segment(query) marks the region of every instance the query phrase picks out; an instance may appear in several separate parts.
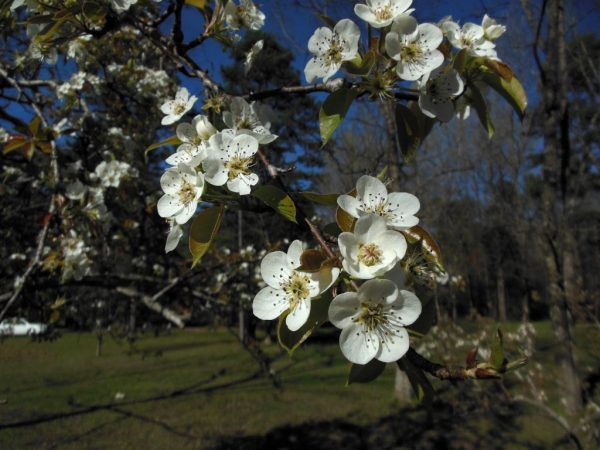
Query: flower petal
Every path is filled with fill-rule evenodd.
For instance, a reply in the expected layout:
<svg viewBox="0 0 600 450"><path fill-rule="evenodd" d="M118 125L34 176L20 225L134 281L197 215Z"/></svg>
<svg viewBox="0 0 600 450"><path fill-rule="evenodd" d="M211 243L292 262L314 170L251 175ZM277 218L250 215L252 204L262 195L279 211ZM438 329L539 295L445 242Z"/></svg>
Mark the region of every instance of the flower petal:
<svg viewBox="0 0 600 450"><path fill-rule="evenodd" d="M174 195L178 194L182 186L184 181L182 177L178 171L174 169L170 169L165 172L161 177L160 181L161 187L166 194Z"/></svg>
<svg viewBox="0 0 600 450"><path fill-rule="evenodd" d="M338 206L352 216L352 217L359 218L358 210L360 206L360 203L357 198L349 195L344 194L337 197L337 202Z"/></svg>
<svg viewBox="0 0 600 450"><path fill-rule="evenodd" d="M398 288L392 281L385 279L374 279L364 282L359 289L358 295L360 302L367 301L380 304L390 304L396 300L399 294Z"/></svg>
<svg viewBox="0 0 600 450"><path fill-rule="evenodd" d="M289 308L289 302L283 290L278 289L274 289L271 287L266 287L260 290L255 297L252 304L253 314L258 318L262 320L272 320L278 317Z"/></svg>
<svg viewBox="0 0 600 450"><path fill-rule="evenodd" d="M168 218L172 217L178 213L182 210L184 205L179 201L179 198L168 194L166 194L161 197L157 203L157 209L159 216L164 218Z"/></svg>
<svg viewBox="0 0 600 450"><path fill-rule="evenodd" d="M359 178L357 182L357 198L372 210L382 202L386 201L387 197L387 189L381 181L375 177L364 175Z"/></svg>
<svg viewBox="0 0 600 450"><path fill-rule="evenodd" d="M333 34L332 30L326 27L321 27L316 30L310 38L308 44L308 50L315 55L322 55L326 54L329 49L331 40Z"/></svg>
<svg viewBox="0 0 600 450"><path fill-rule="evenodd" d="M295 308L286 316L286 324L291 331L296 331L302 327L307 321L310 314L311 304L311 299L306 299L299 302Z"/></svg>
<svg viewBox="0 0 600 450"><path fill-rule="evenodd" d="M295 269L301 265L300 260L302 254L305 248L305 244L299 240L294 240L290 245L287 252L287 259L289 266L293 269Z"/></svg>
<svg viewBox="0 0 600 450"><path fill-rule="evenodd" d="M365 364L372 360L377 354L379 350L379 340L373 333L365 331L362 325L358 324L353 324L343 329L339 339L341 351L348 360L356 364Z"/></svg>
<svg viewBox="0 0 600 450"><path fill-rule="evenodd" d="M261 274L264 281L270 286L277 289L281 288L281 283L288 281L292 273L292 272L287 259L287 254L281 251L277 251L268 254L264 257L261 263Z"/></svg>
<svg viewBox="0 0 600 450"><path fill-rule="evenodd" d="M227 147L234 149L235 153L243 158L247 158L252 156L257 153L258 147L258 142L256 138L250 135L242 134L243 135L236 136L233 140Z"/></svg>
<svg viewBox="0 0 600 450"><path fill-rule="evenodd" d="M332 301L328 310L328 318L331 323L338 328L343 329L349 326L353 323L352 318L359 312L360 302L358 295L354 292L348 292L337 295Z"/></svg>
<svg viewBox="0 0 600 450"><path fill-rule="evenodd" d="M380 342L379 350L376 355L375 358L385 363L394 362L398 360L405 355L409 348L409 336L407 330L404 328L394 329L393 335L389 335L383 342Z"/></svg>
<svg viewBox="0 0 600 450"><path fill-rule="evenodd" d="M416 321L422 312L422 305L418 297L413 292L405 290L401 290L397 300L391 304L395 308L399 306L398 313L399 311L399 318L404 325L410 325Z"/></svg>
<svg viewBox="0 0 600 450"><path fill-rule="evenodd" d="M184 142L188 143L192 143L197 136L195 128L189 123L182 123L177 126L176 130L176 134L179 139Z"/></svg>

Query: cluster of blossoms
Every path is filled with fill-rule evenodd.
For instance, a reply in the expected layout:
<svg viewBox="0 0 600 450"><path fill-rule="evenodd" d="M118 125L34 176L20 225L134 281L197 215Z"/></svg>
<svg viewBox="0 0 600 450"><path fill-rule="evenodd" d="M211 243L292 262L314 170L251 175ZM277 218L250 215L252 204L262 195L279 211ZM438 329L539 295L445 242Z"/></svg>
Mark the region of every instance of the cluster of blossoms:
<svg viewBox="0 0 600 450"><path fill-rule="evenodd" d="M91 176L92 179L98 181L102 187L106 189L110 187L117 188L119 187L122 179L128 176L137 176L137 171L131 167L127 162L113 160L108 162L103 161L97 165L94 172Z"/></svg>
<svg viewBox="0 0 600 450"><path fill-rule="evenodd" d="M88 255L91 250L84 241L74 230L70 230L68 234L61 242L61 246L63 259L62 278L63 281L70 279L80 280L91 271L92 262Z"/></svg>
<svg viewBox="0 0 600 450"><path fill-rule="evenodd" d="M449 121L455 114L455 103L464 91L464 83L460 75L452 66L450 62L445 64L447 58L440 49L445 37L452 46L458 49L465 49L473 55L497 59L494 41L505 32L505 28L486 15L481 26L467 22L462 28L449 18L443 20L439 26L431 23L419 24L415 18L410 15L414 10L409 8L413 0L367 0L366 4L356 4L355 14L373 27L381 30L386 55L395 63L395 79L415 83L419 96L418 106L426 116L445 122ZM351 19L342 19L331 29L327 27L318 28L308 41L308 48L313 56L308 62L304 70L307 81L312 84L319 78L328 81L344 64L362 60L359 51L360 28ZM458 116L465 118L465 113Z"/></svg>
<svg viewBox="0 0 600 450"><path fill-rule="evenodd" d="M338 197L338 206L356 220L352 231L342 232L337 239L341 258L341 268L326 266L315 272L306 271L301 265L301 258L305 245L299 241L293 241L286 253L280 251L267 254L261 264L261 274L267 286L256 295L253 304L253 312L259 319L272 320L284 315L287 327L292 331L298 330L308 321L313 301L325 301L320 297L339 279L342 269L346 277L353 280L355 287L357 280L366 280L356 290L342 293L334 297L329 307L328 316L331 323L342 330L340 337L341 350L348 360L357 364L366 364L374 358L383 362L392 362L401 358L409 349L409 337L405 327L413 323L421 314L421 303L413 293L403 289L401 262L406 253L407 243L402 231L418 224L416 215L420 207L418 199L413 194L394 192L388 193L385 185L376 177L364 176L358 180L355 195L342 195Z"/></svg>
<svg viewBox="0 0 600 450"><path fill-rule="evenodd" d="M223 121L229 127L218 131L205 115L196 115L190 123L180 123L176 129L176 135L181 143L176 152L165 159L169 167L160 179L164 194L159 200L157 206L159 215L169 220L171 227L167 238L166 251L172 251L176 246L183 234L180 226L191 220L207 184L218 187L226 186L228 191L240 195L249 195L252 187L258 183L259 177L252 170L259 146L272 142L278 137L270 132L270 122L265 119L264 110L255 104L248 104L243 98L235 98L231 102L229 111L223 113ZM162 121L163 125L168 125L176 122L192 109L197 99L184 88L180 88L174 100L169 100L160 107L165 116Z"/></svg>

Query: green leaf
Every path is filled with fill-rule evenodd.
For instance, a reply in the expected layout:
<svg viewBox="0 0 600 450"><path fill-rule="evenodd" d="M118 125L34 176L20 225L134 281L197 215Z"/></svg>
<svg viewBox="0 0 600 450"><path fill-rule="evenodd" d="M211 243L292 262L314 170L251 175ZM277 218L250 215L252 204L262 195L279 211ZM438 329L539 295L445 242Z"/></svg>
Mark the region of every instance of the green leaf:
<svg viewBox="0 0 600 450"><path fill-rule="evenodd" d="M428 410L432 407L434 395L434 390L430 382L422 370L414 365L408 358L404 357L397 361L398 367L406 373L419 402L424 404Z"/></svg>
<svg viewBox="0 0 600 450"><path fill-rule="evenodd" d="M6 154L17 149L21 148L31 142L26 137L22 136L11 136L8 140L3 147L3 154Z"/></svg>
<svg viewBox="0 0 600 450"><path fill-rule="evenodd" d="M364 365L356 364L352 364L347 379L346 386L355 383L367 383L372 381L379 377L384 371L386 367L386 364L376 359L374 359Z"/></svg>
<svg viewBox="0 0 600 450"><path fill-rule="evenodd" d="M355 89L345 88L340 88L328 96L321 107L319 115L320 127L320 132L322 140L323 147L331 137L346 115L353 101L357 97L358 93Z"/></svg>
<svg viewBox="0 0 600 450"><path fill-rule="evenodd" d="M377 178L381 181L383 182L384 181L388 171L388 165L384 166L382 170L377 174Z"/></svg>
<svg viewBox="0 0 600 450"><path fill-rule="evenodd" d="M187 4L193 6L194 6L200 10L204 10L206 6L206 0L185 0L185 4Z"/></svg>
<svg viewBox="0 0 600 450"><path fill-rule="evenodd" d="M475 109L478 115L480 121L483 127L487 131L489 139L493 136L495 131L487 105L485 98L475 84L472 84L469 88L469 94L470 102Z"/></svg>
<svg viewBox="0 0 600 450"><path fill-rule="evenodd" d="M445 271L443 262L441 249L433 237L425 229L418 225L403 231L403 232L409 244L420 242L424 257L429 261L435 264L443 272Z"/></svg>
<svg viewBox="0 0 600 450"><path fill-rule="evenodd" d="M158 143L153 144L149 146L145 149L145 154L146 154L153 150L163 146L170 145L179 145L183 142L175 135L168 138Z"/></svg>
<svg viewBox="0 0 600 450"><path fill-rule="evenodd" d="M253 196L259 199L278 212L284 217L292 222L297 223L296 218L296 208L292 199L282 190L272 185L262 185L253 192Z"/></svg>
<svg viewBox="0 0 600 450"><path fill-rule="evenodd" d="M350 232L353 230L356 219L348 214L347 212L342 209L338 207L336 210L336 222L340 230L346 232Z"/></svg>
<svg viewBox="0 0 600 450"><path fill-rule="evenodd" d="M31 134L31 136L36 136L38 133L41 122L41 121L40 117L36 116L29 122L28 128Z"/></svg>
<svg viewBox="0 0 600 450"><path fill-rule="evenodd" d="M342 67L349 73L353 75L358 75L367 76L371 71L377 60L377 56L375 52L370 49L364 56L364 58L359 55L354 59L350 61L344 62Z"/></svg>
<svg viewBox="0 0 600 450"><path fill-rule="evenodd" d="M497 328L497 332L493 343L491 347L490 363L493 369L499 371L503 369L506 361L505 358L503 344L503 338L501 330Z"/></svg>
<svg viewBox="0 0 600 450"><path fill-rule="evenodd" d="M507 74L490 69L488 66L481 66L481 80L487 84L504 98L505 98L517 113L522 120L528 103L527 96L520 81L513 75L507 80Z"/></svg>
<svg viewBox="0 0 600 450"><path fill-rule="evenodd" d="M435 120L424 115L415 103L411 102L409 107L402 104L397 104L395 114L398 140L403 156L407 162L413 158L416 152L435 124Z"/></svg>
<svg viewBox="0 0 600 450"><path fill-rule="evenodd" d="M307 191L305 192L300 192L300 196L301 195L308 200L321 205L330 206L337 206L337 199L340 195L335 193L327 194L323 194Z"/></svg>
<svg viewBox="0 0 600 450"><path fill-rule="evenodd" d="M311 301L311 311L306 323L298 330L292 332L285 323L285 318L287 317L287 313L282 314L280 317L277 331L279 343L291 356L296 349L304 342L324 323L328 320L328 312L329 306L332 300L331 290L318 297Z"/></svg>
<svg viewBox="0 0 600 450"><path fill-rule="evenodd" d="M193 258L192 268L200 262L201 258L205 255L216 236L220 228L224 212L224 206L209 208L203 210L194 217L190 230L189 237L189 248Z"/></svg>

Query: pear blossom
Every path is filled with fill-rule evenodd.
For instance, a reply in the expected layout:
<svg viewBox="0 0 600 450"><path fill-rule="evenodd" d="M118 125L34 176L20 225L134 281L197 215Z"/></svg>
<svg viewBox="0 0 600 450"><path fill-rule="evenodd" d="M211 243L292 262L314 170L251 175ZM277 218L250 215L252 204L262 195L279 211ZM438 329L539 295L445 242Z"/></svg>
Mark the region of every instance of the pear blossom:
<svg viewBox="0 0 600 450"><path fill-rule="evenodd" d="M69 279L81 280L86 275L90 272L92 263L87 254L91 249L86 244L84 241L72 228L61 242L61 248L63 257L62 280L65 281Z"/></svg>
<svg viewBox="0 0 600 450"><path fill-rule="evenodd" d="M229 29L238 30L243 26L254 31L261 29L263 27L265 20L265 14L261 12L251 0L240 0L240 3L238 7L232 0L229 0L225 6L225 19Z"/></svg>
<svg viewBox="0 0 600 450"><path fill-rule="evenodd" d="M169 156L166 160L169 165L176 166L181 163L185 164L191 167L197 167L207 156L207 142L210 137L217 132L216 128L212 125L206 116L202 115L198 115L193 118L192 123L182 123L177 126L176 130L176 134L182 143L178 148L176 153Z"/></svg>
<svg viewBox="0 0 600 450"><path fill-rule="evenodd" d="M484 33L485 38L489 41L493 41L497 39L506 32L506 26L497 24L497 21L486 14L485 14L482 20L482 26Z"/></svg>
<svg viewBox="0 0 600 450"><path fill-rule="evenodd" d="M359 179L356 186L356 197L344 194L339 196L337 200L338 205L351 216L357 218L370 214L375 214L384 218L387 226L397 230L405 230L418 224L419 220L415 215L418 211L420 207L420 203L417 197L409 193L401 192L396 192L388 193L386 187L378 178L366 175L362 175Z"/></svg>
<svg viewBox="0 0 600 450"><path fill-rule="evenodd" d="M442 28L450 43L457 49L466 49L472 54L478 56L496 57L495 44L486 39L483 27L472 23L466 23L461 27L456 23L450 20L443 23Z"/></svg>
<svg viewBox="0 0 600 450"><path fill-rule="evenodd" d="M279 137L270 132L271 124L269 117L273 113L268 106L259 104L256 102L249 103L241 97L234 97L231 101L228 111L223 112L223 120L228 127L234 130L239 134L248 134L256 138L260 144L265 145L271 143Z"/></svg>
<svg viewBox="0 0 600 450"><path fill-rule="evenodd" d="M340 270L336 268L327 268L313 273L303 272L296 270L301 266L300 258L305 246L301 241L295 240L290 244L287 253L280 251L269 253L264 257L261 263L261 275L267 286L260 290L253 300L252 308L255 316L262 320L274 320L282 314L287 312L285 321L288 328L293 331L300 329L306 322L309 316L311 308L311 301L327 290L337 280Z"/></svg>
<svg viewBox="0 0 600 450"><path fill-rule="evenodd" d="M174 100L169 100L162 104L160 108L162 112L166 115L161 122L162 125L169 125L174 123L178 120L191 109L197 100L197 96L190 96L188 90L183 87L178 89Z"/></svg>
<svg viewBox="0 0 600 450"><path fill-rule="evenodd" d="M366 0L366 4L359 3L355 5L354 10L355 14L375 28L380 28L388 26L397 18L402 15L407 15L413 12L415 9L408 9L412 3L412 0Z"/></svg>
<svg viewBox="0 0 600 450"><path fill-rule="evenodd" d="M183 235L183 230L181 226L177 224L175 220L169 220L169 230L167 238L165 245L165 253L169 253L175 249L179 243L180 240Z"/></svg>
<svg viewBox="0 0 600 450"><path fill-rule="evenodd" d="M342 264L345 271L355 278L364 279L369 279L381 276L393 268L405 255L407 248L407 244L403 235L399 232L387 229L385 218L374 214L369 214L358 219L352 232L342 232L338 238L338 244L343 257Z"/></svg>
<svg viewBox="0 0 600 450"><path fill-rule="evenodd" d="M84 198L88 188L79 180L75 180L75 181L67 185L65 192L65 196L69 199L74 201L78 200L82 200Z"/></svg>
<svg viewBox="0 0 600 450"><path fill-rule="evenodd" d="M386 52L390 57L398 62L396 69L398 75L401 79L413 81L418 79L425 74L441 66L444 60L444 55L437 49L443 40L443 32L433 24L424 23L419 25L412 16L401 16L392 24L391 31L386 35L385 42Z"/></svg>
<svg viewBox="0 0 600 450"><path fill-rule="evenodd" d="M322 78L325 82L335 74L340 68L343 62L354 59L358 53L358 43L360 35L360 31L357 25L351 19L342 19L332 29L325 27L318 28L310 38L308 44L308 49L314 56L307 64L304 71L308 83L314 83L318 78Z"/></svg>
<svg viewBox="0 0 600 450"><path fill-rule="evenodd" d="M244 72L246 76L248 74L257 55L261 52L264 46L264 40L259 40L254 44L246 55L244 65Z"/></svg>
<svg viewBox="0 0 600 450"><path fill-rule="evenodd" d="M341 351L350 362L363 365L374 359L385 363L394 362L403 357L410 347L408 332L405 327L415 322L421 313L422 309L421 303L415 294L406 290L400 290L392 281L384 279L375 279L367 281L359 288L358 292L347 292L336 296L330 304L328 312L329 319L333 325L342 330L339 340Z"/></svg>
<svg viewBox="0 0 600 450"><path fill-rule="evenodd" d="M121 182L122 178L129 174L131 167L127 162L113 160L108 162L103 161L96 167L92 178L99 180L102 187L107 188L111 187L118 188Z"/></svg>
<svg viewBox="0 0 600 450"><path fill-rule="evenodd" d="M180 164L175 168L168 169L162 176L160 181L162 189L165 193L159 200L157 204L158 213L162 218L174 219L176 223L181 225L186 223L193 215L197 208L197 204L202 194L205 182L203 174L184 164Z"/></svg>
<svg viewBox="0 0 600 450"><path fill-rule="evenodd" d="M203 163L207 183L217 186L227 184L228 190L244 195L251 193L251 187L258 183L259 177L250 170L254 160L254 156L258 150L258 140L252 136L245 134L236 135L233 130L227 129L213 135L209 140L209 157Z"/></svg>
<svg viewBox="0 0 600 450"><path fill-rule="evenodd" d="M464 83L458 72L452 68L439 68L430 73L425 75L419 82L419 86L420 94L418 103L421 110L425 115L432 118L436 118L443 122L449 121L453 116L455 112L454 99L462 93L464 89Z"/></svg>

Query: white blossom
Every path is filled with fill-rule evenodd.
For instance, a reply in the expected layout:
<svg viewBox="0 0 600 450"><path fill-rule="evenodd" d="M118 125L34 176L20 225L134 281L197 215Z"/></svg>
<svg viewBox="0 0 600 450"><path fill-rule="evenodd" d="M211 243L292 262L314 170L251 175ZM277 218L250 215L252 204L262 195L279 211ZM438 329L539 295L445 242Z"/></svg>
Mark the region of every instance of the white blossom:
<svg viewBox="0 0 600 450"><path fill-rule="evenodd" d="M113 160L108 162L103 161L96 167L92 178L99 180L102 186L105 188L113 187L118 188L121 182L122 178L129 174L131 169L130 165L128 163L120 161Z"/></svg>
<svg viewBox="0 0 600 450"><path fill-rule="evenodd" d="M255 297L252 306L254 315L262 320L272 320L287 312L285 321L288 328L293 331L300 329L306 322L309 316L311 308L311 301L325 291L336 281L339 274L339 268L323 269L312 274L296 270L301 266L300 257L304 249L303 243L298 240L294 240L289 247L287 253L280 251L270 253L265 256L261 263L261 275L267 286L259 291Z"/></svg>
<svg viewBox="0 0 600 450"><path fill-rule="evenodd" d="M453 116L455 112L454 99L463 92L464 84L458 72L452 68L439 68L430 73L425 75L419 82L420 96L418 101L420 108L425 115L432 118L436 118L443 122L449 121Z"/></svg>
<svg viewBox="0 0 600 450"><path fill-rule="evenodd" d="M506 32L506 26L497 24L497 21L486 14L485 14L482 20L482 27L484 31L484 35L487 40L492 41L497 39Z"/></svg>
<svg viewBox="0 0 600 450"><path fill-rule="evenodd" d="M258 30L263 27L265 20L265 15L256 6L251 0L240 0L239 6L235 4L232 0L229 0L225 6L225 19L229 29L238 30L243 26L251 30Z"/></svg>
<svg viewBox="0 0 600 450"><path fill-rule="evenodd" d="M456 23L452 21L446 21L442 26L445 35L453 46L458 49L466 49L472 54L478 56L496 57L495 44L485 38L484 28L473 23L466 23L461 27Z"/></svg>
<svg viewBox="0 0 600 450"><path fill-rule="evenodd" d="M170 226L165 245L165 253L168 253L174 250L177 246L180 240L183 235L183 230L181 226L177 224L175 220L170 220L169 223Z"/></svg>
<svg viewBox="0 0 600 450"><path fill-rule="evenodd" d="M360 31L357 25L351 19L342 19L332 29L325 27L318 28L310 38L308 44L308 49L314 56L308 62L304 70L305 76L309 83L314 83L318 78L322 78L325 82L339 70L343 62L354 59L358 53L358 43L360 36Z"/></svg>
<svg viewBox="0 0 600 450"><path fill-rule="evenodd" d="M419 25L412 16L401 16L392 24L391 31L386 35L385 46L387 54L393 59L397 61L396 72L401 79L415 81L425 74L441 66L444 60L444 55L437 49L443 40L443 32L433 24L425 23Z"/></svg>
<svg viewBox="0 0 600 450"><path fill-rule="evenodd" d="M412 0L366 0L366 4L359 3L355 5L354 10L355 14L375 28L380 28L388 26L397 18L412 13L415 9L408 9L412 3Z"/></svg>
<svg viewBox="0 0 600 450"><path fill-rule="evenodd" d="M65 194L68 199L73 200L82 200L87 192L87 186L86 186L78 180L68 184L65 190Z"/></svg>
<svg viewBox="0 0 600 450"><path fill-rule="evenodd" d="M407 246L404 236L399 232L387 229L385 218L374 214L369 214L358 219L352 232L342 232L338 238L338 243L343 259L342 264L345 271L355 278L369 279L381 276L393 268L405 255Z"/></svg>
<svg viewBox="0 0 600 450"><path fill-rule="evenodd" d="M368 280L359 288L358 292L346 292L335 297L330 305L328 313L329 319L333 325L342 330L339 340L341 351L348 360L356 364L368 364L373 358L386 363L398 361L409 349L409 336L405 327L415 322L421 313L422 307L420 302L416 295L409 291L399 289L393 282L383 279Z"/></svg>
<svg viewBox="0 0 600 450"><path fill-rule="evenodd" d="M418 224L419 220L415 215L418 211L420 207L420 203L417 197L409 193L401 192L396 192L388 193L386 187L378 178L366 175L362 175L359 179L356 186L356 197L344 194L339 196L337 200L339 207L355 218L359 218L365 215L371 214L375 214L384 218L388 227L399 230L405 230Z"/></svg>
<svg viewBox="0 0 600 450"><path fill-rule="evenodd" d="M193 118L192 123L182 123L177 126L176 131L176 135L183 143L178 147L177 152L169 156L166 160L169 165L176 166L182 163L194 168L198 166L207 156L207 142L210 137L217 132L217 131L205 115L198 115Z"/></svg>
<svg viewBox="0 0 600 450"><path fill-rule="evenodd" d="M174 100L168 100L160 107L161 111L166 115L161 122L162 125L169 125L174 123L177 121L192 108L197 99L197 96L190 96L188 90L183 87L178 89Z"/></svg>
<svg viewBox="0 0 600 450"><path fill-rule="evenodd" d="M119 14L129 10L129 9L132 5L136 4L138 0L110 0L111 5L115 12L119 13Z"/></svg>
<svg viewBox="0 0 600 450"><path fill-rule="evenodd" d="M90 250L82 238L78 236L74 230L69 230L68 235L61 241L61 246L63 257L63 262L62 277L63 281L70 279L80 280L90 272L92 263L87 254Z"/></svg>
<svg viewBox="0 0 600 450"><path fill-rule="evenodd" d="M234 130L239 134L248 134L256 138L260 144L265 145L271 143L279 137L270 132L271 124L269 117L272 113L271 109L266 105L262 105L256 102L249 103L241 97L234 97L231 101L228 111L223 112L223 120L228 127Z"/></svg>
<svg viewBox="0 0 600 450"><path fill-rule="evenodd" d="M157 205L158 213L161 217L175 220L177 224L185 224L194 214L197 208L197 204L202 194L205 182L203 174L184 164L179 164L176 168L172 168L166 171L161 178L161 186L165 194L159 200Z"/></svg>
<svg viewBox="0 0 600 450"><path fill-rule="evenodd" d="M85 34L69 41L68 45L67 54L67 58L73 59L78 61L87 54L86 43L90 41L94 37L90 34Z"/></svg>
<svg viewBox="0 0 600 450"><path fill-rule="evenodd" d="M258 150L258 141L252 136L244 134L236 136L233 130L227 129L213 135L209 140L209 157L203 163L207 183L217 186L227 185L228 190L244 195L251 193L251 186L258 184L259 176L251 172L251 167L254 162L254 156Z"/></svg>
<svg viewBox="0 0 600 450"><path fill-rule="evenodd" d="M264 44L264 40L260 40L256 42L246 54L244 65L244 72L246 76L248 74L257 55L262 51Z"/></svg>

